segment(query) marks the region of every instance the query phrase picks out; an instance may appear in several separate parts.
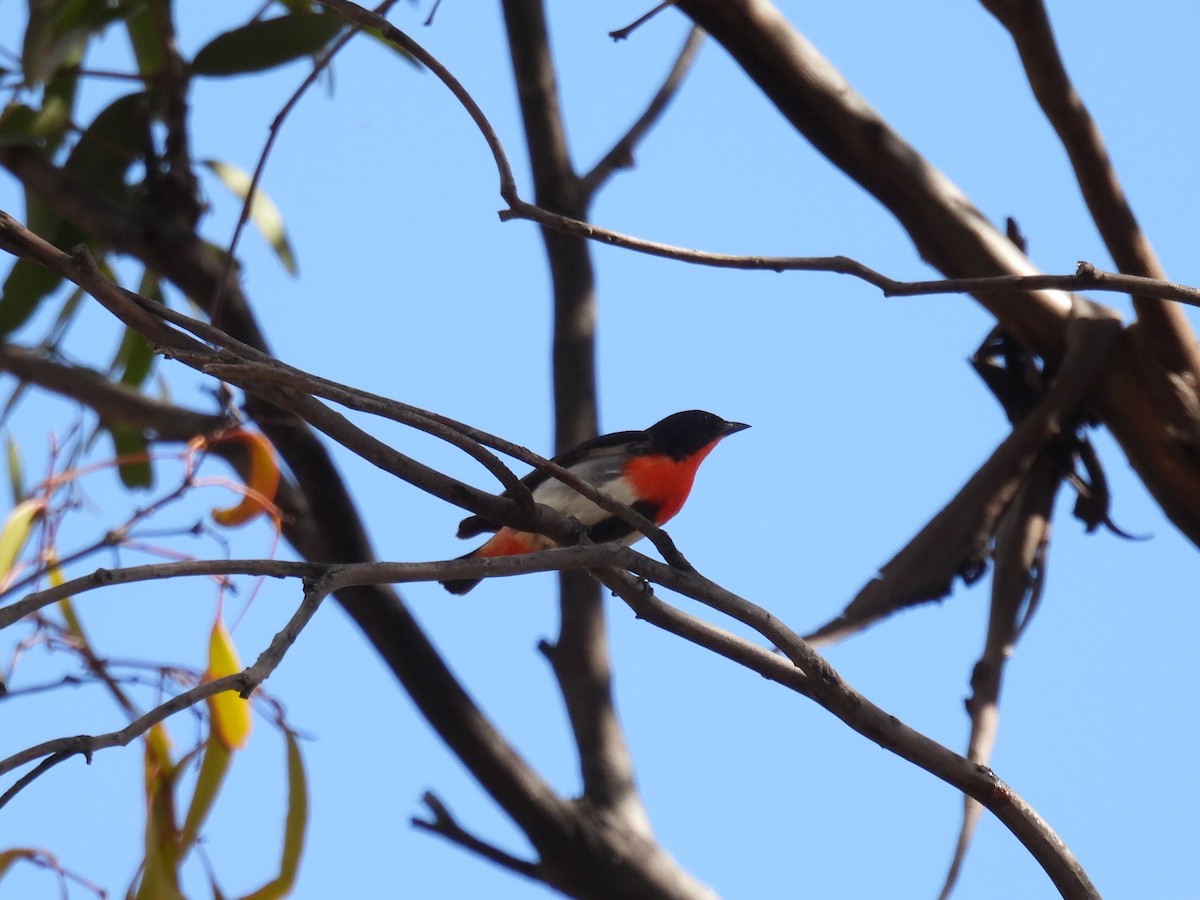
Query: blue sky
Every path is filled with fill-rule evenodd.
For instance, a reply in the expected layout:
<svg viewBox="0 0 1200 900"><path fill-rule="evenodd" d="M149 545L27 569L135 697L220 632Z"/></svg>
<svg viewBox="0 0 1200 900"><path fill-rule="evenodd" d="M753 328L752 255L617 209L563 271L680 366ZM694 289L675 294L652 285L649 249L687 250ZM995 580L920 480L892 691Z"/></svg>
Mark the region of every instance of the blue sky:
<svg viewBox="0 0 1200 900"><path fill-rule="evenodd" d="M964 362L991 324L967 297L884 299L874 289L837 275L722 272L596 247L602 429L642 428L669 412L698 406L754 426L714 452L670 533L700 570L804 631L830 618L957 489L1007 433L1003 415ZM277 355L295 366L467 421L541 451L551 449L547 274L534 226L497 221L496 172L479 134L437 80L362 39L338 60L331 90L315 88L286 123L264 182L283 212L299 258L300 278L287 277L256 234L244 236L245 284ZM1195 786L1176 762L1195 744L1199 555L1163 517L1104 432L1094 436L1114 489L1114 521L1148 542L1085 534L1061 498L1042 607L1008 668L994 768L1052 824L1106 896L1182 896L1197 883ZM617 600L610 605L617 698L656 835L687 869L730 899L795 893L834 898L934 896L951 853L961 799L947 786L860 738L814 704L640 622ZM327 605L266 685L305 734L313 813L297 896L530 898L550 895L407 825L431 788L469 828L521 855L524 841L433 735L341 611ZM887 16L876 6L787 2L782 10L909 141L995 221L1017 218L1039 268L1064 274L1080 259L1108 267L1061 150L1033 102L1006 34L977 4L919 3ZM896 222L800 139L711 41L670 113L595 203L593 221L623 232L700 249L761 254L849 255L896 278L932 278ZM1200 285L1196 94L1200 13L1190 4L1053 3L1051 10L1067 64L1103 133L1134 208L1173 280ZM549 782L568 795L577 788L565 718L537 644L558 626L552 576L491 581L463 599L430 584L402 592L472 695ZM881 625L826 654L848 682L891 713L952 748L965 748L968 722L961 706L986 625L987 581ZM588 168L641 110L687 32L683 17L669 10L620 45L605 37L648 5L623 2L550 5L569 138L578 168ZM61 764L0 813L0 845L45 846L72 870L119 893L134 872L141 838L138 751ZM113 657L201 665L216 591L200 580L91 594L78 605L95 644ZM497 4L449 3L423 28L429 3L400 5L392 17L457 74L499 130L526 197L532 194ZM282 741L260 720L208 829L206 849L227 895L250 890L271 874L282 820ZM424 560L459 555L456 510L339 452L381 559ZM198 81L193 92L196 155L253 167L273 116L305 74L298 64L250 79ZM4 704L4 754L44 738L121 726L118 710L85 687ZM960 898L1054 897L1051 883L1002 826L985 816L960 884ZM244 657L253 658L298 602L296 585L265 584L234 635ZM42 469L48 433L74 421L70 407L31 397L11 422L32 473ZM385 422L369 428L404 451L485 487L490 478L461 454ZM92 503L63 537L82 545L131 502L106 475L86 483ZM186 54L257 4L182 4L181 41ZM119 332L91 309L66 345L73 358L105 366ZM208 236L227 242L238 208L207 174ZM47 874L19 868L0 887L3 897L55 896ZM161 365L175 400L210 409L208 385ZM64 663L30 650L10 686L36 682ZM211 489L161 521L183 526L226 498ZM234 556L270 553L270 532L256 527L232 537ZM0 47L17 48L20 9L0 5ZM24 204L11 179L0 178L0 208L21 215ZM98 49L96 64L121 65L126 47L116 35ZM223 555L221 545L204 537L176 545L190 554ZM84 102L97 109L113 86L95 85ZM157 490L167 491L179 471L164 461ZM196 726L181 718L175 740L186 748ZM196 865L189 888L205 897L204 872ZM1129 314L1125 297L1099 297Z"/></svg>

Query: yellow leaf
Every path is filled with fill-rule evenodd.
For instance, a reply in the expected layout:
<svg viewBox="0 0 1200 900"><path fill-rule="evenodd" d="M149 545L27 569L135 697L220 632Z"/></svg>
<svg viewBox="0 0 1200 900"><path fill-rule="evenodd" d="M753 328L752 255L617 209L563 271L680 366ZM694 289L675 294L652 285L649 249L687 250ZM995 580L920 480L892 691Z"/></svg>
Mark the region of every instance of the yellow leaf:
<svg viewBox="0 0 1200 900"><path fill-rule="evenodd" d="M255 188L253 200L250 205L250 217L255 226L272 247L288 274L295 276L297 269L295 255L287 235L282 216L274 203L260 185ZM203 164L213 172L231 192L244 201L249 194L253 178L248 173L229 163L217 160L204 160Z"/></svg>
<svg viewBox="0 0 1200 900"><path fill-rule="evenodd" d="M249 700L243 700L235 691L226 691L208 698L212 730L227 749L232 750L241 748L248 738L251 728L251 714ZM209 681L239 672L243 669L229 634L218 613L212 629L209 646L209 662L203 680Z"/></svg>
<svg viewBox="0 0 1200 900"><path fill-rule="evenodd" d="M1 881L12 864L22 859L36 859L40 855L40 851L28 848L11 848L0 853L0 879Z"/></svg>
<svg viewBox="0 0 1200 900"><path fill-rule="evenodd" d="M32 498L17 504L11 512L0 530L0 590L5 589L14 579L14 568L20 554L31 534L35 523L45 510L46 502L44 498Z"/></svg>
<svg viewBox="0 0 1200 900"><path fill-rule="evenodd" d="M72 637L82 646L86 647L88 642L70 597L57 601L57 606L63 618L67 633ZM59 566L56 554L51 550L48 555L47 566L47 576L51 586L58 587L64 583L65 579Z"/></svg>
<svg viewBox="0 0 1200 900"><path fill-rule="evenodd" d="M228 527L245 524L266 511L277 519L278 514L274 506L274 500L280 479L279 463L273 447L267 439L260 433L243 429L236 429L217 438L211 442L239 441L249 454L249 476L247 480L247 491L237 505L224 509L213 509L212 516L217 523Z"/></svg>
<svg viewBox="0 0 1200 900"><path fill-rule="evenodd" d="M171 743L164 725L160 722L151 727L145 738L145 765L146 789L148 801L163 779L172 777L174 767L170 754Z"/></svg>

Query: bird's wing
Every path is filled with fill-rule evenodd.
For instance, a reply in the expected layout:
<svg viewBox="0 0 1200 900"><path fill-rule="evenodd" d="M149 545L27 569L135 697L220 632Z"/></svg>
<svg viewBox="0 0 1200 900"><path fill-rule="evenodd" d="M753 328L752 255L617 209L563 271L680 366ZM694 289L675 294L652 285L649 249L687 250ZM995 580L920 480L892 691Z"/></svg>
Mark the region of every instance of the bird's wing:
<svg viewBox="0 0 1200 900"><path fill-rule="evenodd" d="M623 465L631 453L637 453L646 439L645 431L624 431L601 436L584 442L552 460L556 464L570 470L582 479L600 487L619 476ZM589 509L598 509L574 491L541 469L536 469L521 479L522 483L533 492L534 500L561 510L566 514L579 516ZM457 534L460 539L498 530L500 526L480 516L473 515L461 520ZM512 492L506 491L499 496L510 497ZM631 501L619 496L625 502Z"/></svg>

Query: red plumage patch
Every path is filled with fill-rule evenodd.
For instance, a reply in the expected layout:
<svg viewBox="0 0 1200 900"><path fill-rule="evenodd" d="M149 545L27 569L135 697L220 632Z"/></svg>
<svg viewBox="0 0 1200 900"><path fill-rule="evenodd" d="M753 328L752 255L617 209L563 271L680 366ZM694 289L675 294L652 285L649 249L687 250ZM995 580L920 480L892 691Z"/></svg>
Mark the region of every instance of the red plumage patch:
<svg viewBox="0 0 1200 900"><path fill-rule="evenodd" d="M638 499L654 509L653 521L660 526L664 524L678 513L689 496L699 465L719 442L715 440L690 456L677 460L665 454L650 454L634 457L626 463L623 474L632 486Z"/></svg>
<svg viewBox="0 0 1200 900"><path fill-rule="evenodd" d="M540 549L544 549L554 545L549 540L529 533L516 531L505 526L471 555L476 557L489 558L508 556L533 552Z"/></svg>

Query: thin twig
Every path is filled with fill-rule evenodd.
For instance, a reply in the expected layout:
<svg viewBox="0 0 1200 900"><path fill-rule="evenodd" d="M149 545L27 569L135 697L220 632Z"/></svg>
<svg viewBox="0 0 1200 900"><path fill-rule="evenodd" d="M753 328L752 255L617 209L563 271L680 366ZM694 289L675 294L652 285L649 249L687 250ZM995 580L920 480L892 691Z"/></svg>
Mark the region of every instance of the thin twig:
<svg viewBox="0 0 1200 900"><path fill-rule="evenodd" d="M646 13L642 15L625 27L609 32L609 36L615 41L627 39L632 32L644 24L662 11L674 4L674 0L665 0Z"/></svg>
<svg viewBox="0 0 1200 900"><path fill-rule="evenodd" d="M22 776L0 796L0 809L7 805L17 794L50 769L70 758L75 754L68 752L59 752L51 755L42 760L36 767Z"/></svg>
<svg viewBox="0 0 1200 900"><path fill-rule="evenodd" d="M49 740L14 754L0 762L0 776L38 758L83 754L89 761L96 751L116 746L124 746L143 735L152 727L173 715L217 694L233 689L245 700L275 670L300 633L310 620L332 588L328 577L319 577L307 583L301 604L252 665L239 672L199 684L175 696L135 719L123 729L99 735L80 735ZM22 778L5 796L7 800L30 782L33 778ZM52 764L45 759L35 772L39 774L61 760L56 759Z"/></svg>
<svg viewBox="0 0 1200 900"><path fill-rule="evenodd" d="M667 77L644 111L629 129L580 181L585 195L590 197L619 169L632 166L634 149L661 117L679 90L703 42L705 35L703 29L693 25Z"/></svg>
<svg viewBox="0 0 1200 900"><path fill-rule="evenodd" d="M384 38L394 43L429 69L451 92L467 112L483 135L493 155L500 177L500 196L508 201L517 197L515 178L506 155L495 131L478 105L457 79L433 56L420 45L381 16L347 0L317 0L322 5L337 11L360 27L377 30Z"/></svg>
<svg viewBox="0 0 1200 900"><path fill-rule="evenodd" d="M426 792L421 798L432 814L432 819L411 818L410 823L413 827L439 835L489 861L517 874L540 882L539 867L537 863L518 858L470 833L460 826L440 799L431 792Z"/></svg>
<svg viewBox="0 0 1200 900"><path fill-rule="evenodd" d="M0 630L51 604L89 591L114 585L188 576L245 575L250 576L315 578L326 573L329 567L313 563L258 559L250 560L189 560L112 569L99 568L90 573L28 595L20 600L0 608Z"/></svg>
<svg viewBox="0 0 1200 900"><path fill-rule="evenodd" d="M340 35L334 43L321 53L314 63L312 70L288 99L273 120L268 130L268 137L259 156L233 233L224 258L224 270L218 283L218 293L209 309L210 319L215 323L219 322L226 287L238 244L251 216L251 212L268 159L285 121L307 91L329 65L337 53L354 37L361 31L361 26L352 25L344 34ZM398 0L386 0L375 9L375 14L383 16Z"/></svg>
<svg viewBox="0 0 1200 900"><path fill-rule="evenodd" d="M1200 289L1175 283L1105 271L1081 260L1074 275L1011 275L951 278L922 281L895 280L853 259L843 256L824 257L741 255L701 251L642 239L549 212L520 200L498 214L502 220L523 219L609 245L666 259L713 267L745 270L825 272L853 276L878 288L888 297L970 293L1004 293L1016 291L1054 290L1065 291L1091 290L1125 293L1135 290L1143 294L1200 307Z"/></svg>

